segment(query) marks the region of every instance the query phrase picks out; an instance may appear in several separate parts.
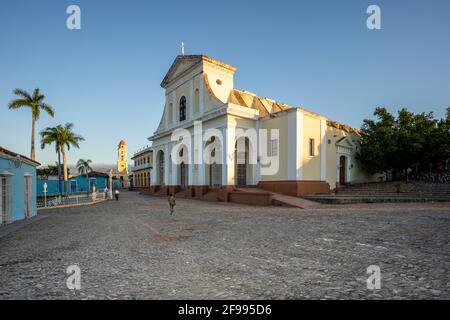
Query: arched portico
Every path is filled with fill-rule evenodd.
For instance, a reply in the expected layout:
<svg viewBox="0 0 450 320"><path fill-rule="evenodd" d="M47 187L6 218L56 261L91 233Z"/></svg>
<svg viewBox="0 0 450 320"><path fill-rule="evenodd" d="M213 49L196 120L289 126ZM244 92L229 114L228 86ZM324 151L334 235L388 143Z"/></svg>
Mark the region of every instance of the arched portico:
<svg viewBox="0 0 450 320"><path fill-rule="evenodd" d="M256 165L254 150L255 150L252 143L249 138L245 136L237 137L234 147L235 147L234 159L235 163L235 185L240 186L255 185L255 163Z"/></svg>
<svg viewBox="0 0 450 320"><path fill-rule="evenodd" d="M178 185L183 189L187 188L189 184L189 153L186 145L180 145L177 150L177 156L178 156L176 168L177 172L176 183Z"/></svg>
<svg viewBox="0 0 450 320"><path fill-rule="evenodd" d="M210 188L220 188L222 185L222 147L220 139L215 136L211 136L205 144L204 151L205 155L204 159L205 163L205 180Z"/></svg>
<svg viewBox="0 0 450 320"><path fill-rule="evenodd" d="M165 162L165 158L164 151L160 150L157 153L157 158L156 156L157 161L156 166L156 177L157 185L162 186L164 185L164 174Z"/></svg>

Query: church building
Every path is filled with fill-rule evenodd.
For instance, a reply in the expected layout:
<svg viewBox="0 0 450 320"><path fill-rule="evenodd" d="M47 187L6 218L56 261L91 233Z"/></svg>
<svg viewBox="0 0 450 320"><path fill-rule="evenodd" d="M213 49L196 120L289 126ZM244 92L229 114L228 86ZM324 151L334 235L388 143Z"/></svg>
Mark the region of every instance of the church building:
<svg viewBox="0 0 450 320"><path fill-rule="evenodd" d="M228 194L239 188L252 187L293 196L297 196L329 192L335 185L367 181L373 178L364 172L355 160L359 137L358 130L331 120L324 116L302 108L292 107L252 93L234 88L235 67L204 55L179 55L175 60L160 85L165 91L165 105L159 126L151 137L153 153L153 167L151 180L152 190L161 194L176 193L183 189L185 196L200 198L212 190L219 190L219 198L226 201ZM190 136L188 141L179 138L179 130ZM172 160L174 154L183 160Z"/></svg>
<svg viewBox="0 0 450 320"><path fill-rule="evenodd" d="M128 174L128 165L127 146L125 141L121 140L119 143L117 151L117 172L120 173L124 173Z"/></svg>

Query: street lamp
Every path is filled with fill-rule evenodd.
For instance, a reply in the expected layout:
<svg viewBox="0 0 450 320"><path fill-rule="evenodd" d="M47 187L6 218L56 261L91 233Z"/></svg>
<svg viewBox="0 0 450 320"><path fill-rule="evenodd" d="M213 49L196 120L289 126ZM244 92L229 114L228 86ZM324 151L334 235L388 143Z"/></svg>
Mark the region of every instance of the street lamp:
<svg viewBox="0 0 450 320"><path fill-rule="evenodd" d="M112 169L110 169L109 174L109 184L110 186L109 191L109 195L110 199L112 199L113 193L112 189L113 189L112 181L113 173Z"/></svg>
<svg viewBox="0 0 450 320"><path fill-rule="evenodd" d="M47 190L48 186L47 182L44 182L43 186L44 196L44 206L47 207Z"/></svg>

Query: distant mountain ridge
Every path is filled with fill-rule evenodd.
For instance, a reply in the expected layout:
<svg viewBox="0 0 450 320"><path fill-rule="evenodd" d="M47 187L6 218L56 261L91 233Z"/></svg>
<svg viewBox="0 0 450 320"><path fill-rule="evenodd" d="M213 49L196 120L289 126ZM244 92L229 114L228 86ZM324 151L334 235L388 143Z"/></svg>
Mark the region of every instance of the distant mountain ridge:
<svg viewBox="0 0 450 320"><path fill-rule="evenodd" d="M91 168L95 171L100 172L107 173L112 169L113 171L117 171L117 165L115 164L91 164ZM75 174L78 172L76 166L74 165L69 165L70 172L74 174ZM128 169L130 173L131 171L132 166L130 166L129 164Z"/></svg>

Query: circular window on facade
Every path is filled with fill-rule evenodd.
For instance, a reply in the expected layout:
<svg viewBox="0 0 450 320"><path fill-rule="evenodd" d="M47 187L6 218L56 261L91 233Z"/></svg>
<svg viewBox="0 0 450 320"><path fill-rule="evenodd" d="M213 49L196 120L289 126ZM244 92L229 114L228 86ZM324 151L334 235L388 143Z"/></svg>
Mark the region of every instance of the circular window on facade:
<svg viewBox="0 0 450 320"><path fill-rule="evenodd" d="M222 81L219 79L217 79L216 82L219 86L220 85L222 84Z"/></svg>

